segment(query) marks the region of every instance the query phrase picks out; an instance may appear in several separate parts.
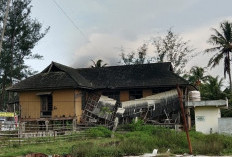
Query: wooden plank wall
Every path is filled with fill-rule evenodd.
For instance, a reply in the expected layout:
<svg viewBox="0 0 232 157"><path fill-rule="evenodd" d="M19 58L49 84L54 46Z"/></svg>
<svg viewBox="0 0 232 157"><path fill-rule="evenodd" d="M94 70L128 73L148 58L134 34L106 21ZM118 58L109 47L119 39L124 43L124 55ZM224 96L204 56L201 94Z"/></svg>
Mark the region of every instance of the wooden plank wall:
<svg viewBox="0 0 232 157"><path fill-rule="evenodd" d="M22 92L20 93L19 94L19 99L21 107L21 118L40 118L40 97L35 94L39 92Z"/></svg>
<svg viewBox="0 0 232 157"><path fill-rule="evenodd" d="M71 117L75 116L74 103L74 90L72 89L67 89L65 90L56 90L52 93L53 99L53 109L52 116L53 118L58 117Z"/></svg>

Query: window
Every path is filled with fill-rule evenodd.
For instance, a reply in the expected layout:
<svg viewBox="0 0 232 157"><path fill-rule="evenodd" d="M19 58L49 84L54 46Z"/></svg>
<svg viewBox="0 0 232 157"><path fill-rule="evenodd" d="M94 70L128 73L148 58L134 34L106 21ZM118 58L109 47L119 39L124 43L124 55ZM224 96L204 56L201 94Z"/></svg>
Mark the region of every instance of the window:
<svg viewBox="0 0 232 157"><path fill-rule="evenodd" d="M139 99L143 97L143 94L142 90L132 90L130 91L129 92L129 100Z"/></svg>
<svg viewBox="0 0 232 157"><path fill-rule="evenodd" d="M52 95L42 95L40 96L41 100L41 117L51 117L52 113L52 107L53 109L52 102Z"/></svg>

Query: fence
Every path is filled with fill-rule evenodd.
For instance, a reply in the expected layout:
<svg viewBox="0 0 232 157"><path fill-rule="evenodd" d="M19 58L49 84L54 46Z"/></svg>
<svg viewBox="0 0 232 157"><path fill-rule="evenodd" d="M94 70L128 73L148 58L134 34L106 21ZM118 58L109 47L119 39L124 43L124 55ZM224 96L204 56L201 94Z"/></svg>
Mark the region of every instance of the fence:
<svg viewBox="0 0 232 157"><path fill-rule="evenodd" d="M17 124L7 123L1 123L0 132L0 147L13 147L21 145L31 144L42 143L49 143L61 141L68 141L84 139L90 138L89 133L89 129L94 127L89 127L77 126L73 129L73 124L54 124L46 125L42 124L40 125L26 124L25 127L20 126L23 124Z"/></svg>

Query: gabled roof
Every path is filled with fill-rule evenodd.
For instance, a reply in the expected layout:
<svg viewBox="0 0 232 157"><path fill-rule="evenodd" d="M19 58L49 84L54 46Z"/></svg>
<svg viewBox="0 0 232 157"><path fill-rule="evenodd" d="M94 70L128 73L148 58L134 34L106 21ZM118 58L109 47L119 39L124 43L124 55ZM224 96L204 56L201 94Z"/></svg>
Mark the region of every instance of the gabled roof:
<svg viewBox="0 0 232 157"><path fill-rule="evenodd" d="M175 87L176 84L183 85L190 85L187 81L182 78L174 73L170 62L162 63L143 64L135 65L111 66L107 67L95 68L82 68L76 69L57 63L53 62L40 73L24 80L7 89L10 91L40 90L51 89L77 88L94 89L116 89L143 88L166 87Z"/></svg>

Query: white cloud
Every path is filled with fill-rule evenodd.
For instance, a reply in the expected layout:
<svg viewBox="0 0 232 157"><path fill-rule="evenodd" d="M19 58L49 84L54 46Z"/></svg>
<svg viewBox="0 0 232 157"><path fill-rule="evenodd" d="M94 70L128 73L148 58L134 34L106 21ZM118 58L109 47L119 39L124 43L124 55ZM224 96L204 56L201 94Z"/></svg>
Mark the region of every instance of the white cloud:
<svg viewBox="0 0 232 157"><path fill-rule="evenodd" d="M126 38L121 38L121 36L113 34L105 34L95 33L97 34L92 34L89 39L89 42L78 49L75 53L75 58L73 58L73 65L76 67L85 67L89 66L90 63L91 65L91 59L95 60L100 59L102 59L110 65L116 65L120 61L121 47L123 47L127 53L135 50L139 47L144 43L144 39L148 39L150 35L147 35L139 36L137 40L133 40L133 41L125 39Z"/></svg>

